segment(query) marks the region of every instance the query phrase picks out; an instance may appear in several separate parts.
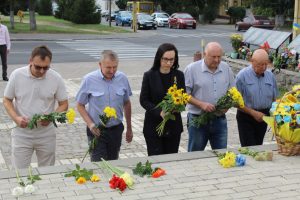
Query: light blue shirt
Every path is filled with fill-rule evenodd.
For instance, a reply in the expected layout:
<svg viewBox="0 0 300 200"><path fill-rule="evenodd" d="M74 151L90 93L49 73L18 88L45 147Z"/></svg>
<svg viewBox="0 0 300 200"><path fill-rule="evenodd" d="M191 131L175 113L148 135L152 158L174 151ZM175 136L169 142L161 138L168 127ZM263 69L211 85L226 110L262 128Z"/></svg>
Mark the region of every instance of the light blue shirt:
<svg viewBox="0 0 300 200"><path fill-rule="evenodd" d="M201 101L207 102L215 105L220 97L226 94L227 90L235 86L234 75L229 65L222 61L217 68L215 72L210 71L206 64L205 65L204 59L190 64L187 66L184 72L185 78L186 91L190 94L195 98ZM188 111L193 114L201 114L202 110L195 106L191 104L187 104Z"/></svg>
<svg viewBox="0 0 300 200"><path fill-rule="evenodd" d="M132 93L128 80L124 73L117 71L112 79L113 80L106 80L101 71L102 70L97 70L88 74L84 77L79 90L76 96L76 101L81 104L85 105L88 104L87 110L90 116L95 124L99 124L99 114L103 114L103 111L106 106L109 106L115 108L117 113L117 119L113 119L108 122L107 127L115 126L121 123L123 119L123 109L124 103L128 101Z"/></svg>
<svg viewBox="0 0 300 200"><path fill-rule="evenodd" d="M241 70L237 75L236 82L237 88L242 95L246 106L258 110L263 109L267 109L271 108L271 105L278 95L278 90L275 77L272 72L267 70L264 72L264 76L257 76L253 69L252 65L251 65Z"/></svg>

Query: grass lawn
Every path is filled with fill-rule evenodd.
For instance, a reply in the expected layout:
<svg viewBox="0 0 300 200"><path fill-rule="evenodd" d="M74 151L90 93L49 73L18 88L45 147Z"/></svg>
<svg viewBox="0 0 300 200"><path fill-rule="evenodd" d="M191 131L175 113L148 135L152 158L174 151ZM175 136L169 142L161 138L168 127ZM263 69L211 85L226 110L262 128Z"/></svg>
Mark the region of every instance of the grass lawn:
<svg viewBox="0 0 300 200"><path fill-rule="evenodd" d="M100 34L123 33L128 33L133 32L117 27L113 27L115 26L110 27L106 25L98 24L75 24L69 21L58 19L53 16L41 16L36 13L37 31L30 31L29 22L29 15L25 14L25 16L22 23L19 22L19 18L15 15L15 29L11 30L10 25L9 16L2 17L2 23L6 25L11 33L67 33L90 34Z"/></svg>

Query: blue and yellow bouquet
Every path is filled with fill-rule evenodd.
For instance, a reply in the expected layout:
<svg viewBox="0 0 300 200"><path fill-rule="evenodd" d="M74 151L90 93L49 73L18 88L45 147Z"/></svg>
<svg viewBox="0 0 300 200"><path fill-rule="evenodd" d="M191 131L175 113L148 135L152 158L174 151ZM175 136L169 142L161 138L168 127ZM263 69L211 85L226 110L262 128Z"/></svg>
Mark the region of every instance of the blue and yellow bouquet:
<svg viewBox="0 0 300 200"><path fill-rule="evenodd" d="M280 154L289 156L292 155L300 155L300 85L295 85L292 90L288 92L279 100L273 102L272 107L270 111L271 117L263 117L264 121L271 127L276 139L278 146L278 150Z"/></svg>
<svg viewBox="0 0 300 200"><path fill-rule="evenodd" d="M295 143L300 143L300 85L295 85L292 89L292 91L286 93L282 98L282 99L272 103L272 107L270 111L271 117L264 117L264 121L272 128L274 134L288 142Z"/></svg>

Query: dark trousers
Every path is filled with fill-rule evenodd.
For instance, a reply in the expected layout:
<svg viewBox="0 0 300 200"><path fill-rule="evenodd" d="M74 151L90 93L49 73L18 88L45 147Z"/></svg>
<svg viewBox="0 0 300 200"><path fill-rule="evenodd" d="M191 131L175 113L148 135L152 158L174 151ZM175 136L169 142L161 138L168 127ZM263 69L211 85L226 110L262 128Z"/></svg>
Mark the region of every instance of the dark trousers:
<svg viewBox="0 0 300 200"><path fill-rule="evenodd" d="M178 153L179 145L180 143L181 133L173 133L169 132L167 136L165 136L159 137L156 132L152 134L145 134L144 132L145 142L146 140L147 150L148 156L165 154Z"/></svg>
<svg viewBox="0 0 300 200"><path fill-rule="evenodd" d="M5 78L7 77L7 46L5 45L0 45L0 53L2 64L2 77Z"/></svg>
<svg viewBox="0 0 300 200"><path fill-rule="evenodd" d="M261 145L263 144L263 140L267 129L267 124L264 122L258 122L251 116L243 112L238 110L236 116L239 134L240 142L242 147L246 146ZM264 109L262 110L257 110L267 115L269 115L269 109Z"/></svg>
<svg viewBox="0 0 300 200"><path fill-rule="evenodd" d="M97 139L96 145L94 149L90 154L91 160L91 162L94 162L101 161L101 157L102 158L106 160L117 160L119 157L120 148L122 140L122 134L124 130L124 127L122 123L114 127L106 128L102 131L100 136ZM88 144L90 145L94 137L89 128L87 128Z"/></svg>

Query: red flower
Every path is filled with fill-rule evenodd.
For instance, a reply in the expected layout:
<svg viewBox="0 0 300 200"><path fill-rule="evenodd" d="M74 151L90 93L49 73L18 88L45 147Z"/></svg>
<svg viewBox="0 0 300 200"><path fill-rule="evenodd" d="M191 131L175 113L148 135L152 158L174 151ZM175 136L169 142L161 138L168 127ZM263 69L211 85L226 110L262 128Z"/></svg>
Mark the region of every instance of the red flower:
<svg viewBox="0 0 300 200"><path fill-rule="evenodd" d="M110 179L109 183L111 188L114 189L119 189L122 193L127 187L127 186L124 180L115 175L112 175L114 176Z"/></svg>
<svg viewBox="0 0 300 200"><path fill-rule="evenodd" d="M153 178L157 178L166 174L165 170L164 170L160 168L156 169L156 170L152 175Z"/></svg>

